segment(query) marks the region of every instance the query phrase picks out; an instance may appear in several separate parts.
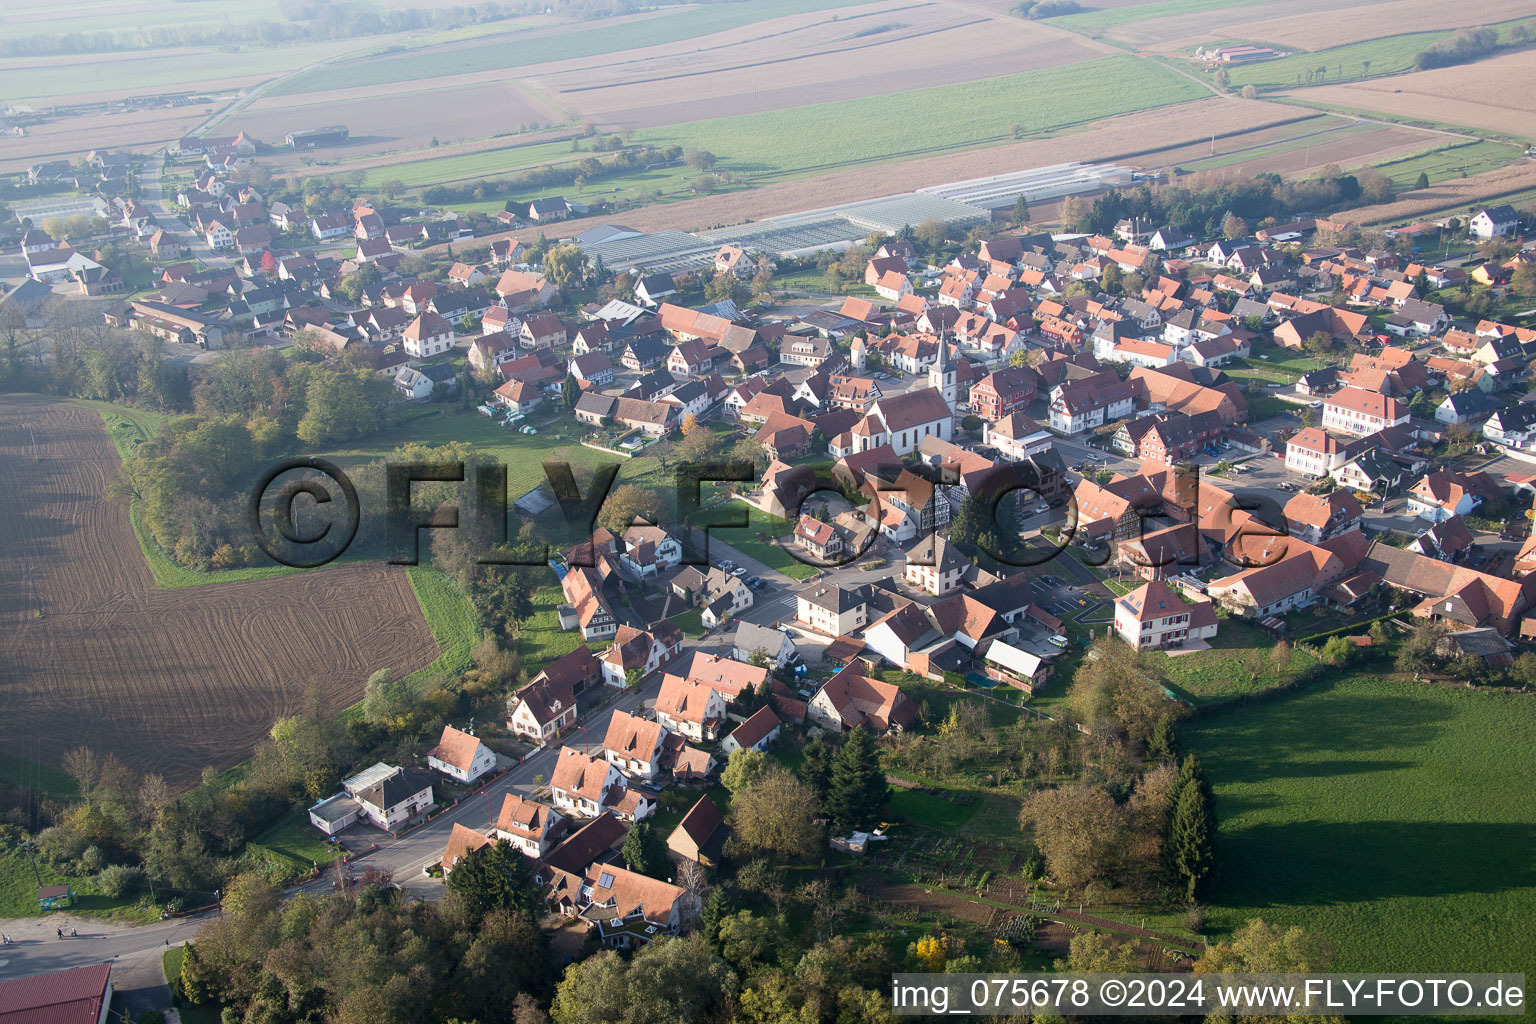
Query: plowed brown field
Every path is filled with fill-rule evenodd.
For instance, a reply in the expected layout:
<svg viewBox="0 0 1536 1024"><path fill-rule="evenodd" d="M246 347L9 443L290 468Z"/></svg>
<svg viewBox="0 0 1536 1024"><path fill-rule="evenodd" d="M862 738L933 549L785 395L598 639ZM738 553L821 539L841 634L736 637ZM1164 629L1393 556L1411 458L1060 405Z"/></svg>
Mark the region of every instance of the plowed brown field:
<svg viewBox="0 0 1536 1024"><path fill-rule="evenodd" d="M96 412L38 397L0 396L0 518L7 536L0 548L0 749L56 766L68 749L84 745L179 784L193 783L205 766L225 767L248 757L276 717L292 711L312 686L334 710L357 702L369 672L386 667L405 673L429 664L438 651L403 569L380 566L339 567L265 580L158 591L134 537L126 505L104 497L120 463Z"/></svg>

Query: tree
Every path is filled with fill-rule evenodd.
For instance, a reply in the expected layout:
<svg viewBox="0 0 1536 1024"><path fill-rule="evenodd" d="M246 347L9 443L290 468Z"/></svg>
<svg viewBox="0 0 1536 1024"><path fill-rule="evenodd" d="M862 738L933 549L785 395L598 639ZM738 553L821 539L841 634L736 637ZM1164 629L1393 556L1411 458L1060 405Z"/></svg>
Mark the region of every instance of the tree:
<svg viewBox="0 0 1536 1024"><path fill-rule="evenodd" d="M1351 640L1342 636L1335 636L1328 639L1323 646L1321 653L1322 660L1328 664L1337 667L1343 667L1354 655L1356 651L1356 646Z"/></svg>
<svg viewBox="0 0 1536 1024"><path fill-rule="evenodd" d="M1118 940L1097 931L1087 930L1074 935L1069 943L1069 952L1067 958L1054 961L1055 970L1062 973L1123 973L1140 971L1143 966L1134 941Z"/></svg>
<svg viewBox="0 0 1536 1024"><path fill-rule="evenodd" d="M577 245L567 243L553 246L544 254L542 262L545 275L558 290L563 293L584 283L587 269L587 256Z"/></svg>
<svg viewBox="0 0 1536 1024"><path fill-rule="evenodd" d="M733 796L744 792L760 781L770 767L770 762L766 754L761 751L750 748L739 748L731 752L721 776L721 782Z"/></svg>
<svg viewBox="0 0 1536 1024"><path fill-rule="evenodd" d="M369 392L369 373L346 373L318 367L311 370L304 392L304 414L296 428L297 437L312 448L320 448L338 441L353 439L376 431L380 424L379 410Z"/></svg>
<svg viewBox="0 0 1536 1024"><path fill-rule="evenodd" d="M573 409L579 400L582 392L579 384L573 374L568 373L562 383L561 389L562 403L566 409Z"/></svg>
<svg viewBox="0 0 1536 1024"><path fill-rule="evenodd" d="M1012 216L1013 222L1016 226L1022 226L1030 224L1030 209L1026 197L1021 193L1015 203Z"/></svg>
<svg viewBox="0 0 1536 1024"><path fill-rule="evenodd" d="M950 525L949 541L968 554L973 555L977 549L977 540L981 532L990 524L989 520L993 518L988 498L981 493L968 493L962 500L955 513Z"/></svg>
<svg viewBox="0 0 1536 1024"><path fill-rule="evenodd" d="M637 519L653 523L659 521L659 502L655 493L636 484L623 484L613 490L603 502L597 518L597 523L617 536L621 536Z"/></svg>
<svg viewBox="0 0 1536 1024"><path fill-rule="evenodd" d="M1296 926L1285 928L1269 924L1261 919L1252 919L1235 931L1232 938L1208 947L1205 954L1193 966L1197 973L1299 973L1327 971L1332 954L1325 943Z"/></svg>
<svg viewBox="0 0 1536 1024"><path fill-rule="evenodd" d="M750 850L768 854L779 860L797 860L811 857L820 849L822 838L820 827L815 823L816 801L814 793L785 768L772 764L746 789L733 795L731 807L736 840Z"/></svg>
<svg viewBox="0 0 1536 1024"><path fill-rule="evenodd" d="M921 222L914 230L914 239L930 250L934 250L944 245L948 237L949 227L947 222L938 218L933 218Z"/></svg>
<svg viewBox="0 0 1536 1024"><path fill-rule="evenodd" d="M1437 622L1427 622L1415 628L1399 649L1395 662L1398 671L1407 673L1420 674L1438 671L1443 661L1437 649L1446 632L1445 627Z"/></svg>
<svg viewBox="0 0 1536 1024"><path fill-rule="evenodd" d="M863 728L854 728L833 756L827 794L827 810L835 822L844 827L865 828L877 823L890 793L872 733Z"/></svg>
<svg viewBox="0 0 1536 1024"><path fill-rule="evenodd" d="M819 803L824 802L830 783L832 768L833 750L818 736L814 736L801 747L802 760L799 776L815 794ZM1536 664L1536 655L1531 655L1532 661ZM1535 672L1532 680L1536 680Z"/></svg>
<svg viewBox="0 0 1536 1024"><path fill-rule="evenodd" d="M666 845L647 819L633 826L626 835L622 847L622 854L628 869L654 877L660 877L666 872L668 861Z"/></svg>
<svg viewBox="0 0 1536 1024"><path fill-rule="evenodd" d="M515 911L531 921L538 921L546 911L544 889L534 883L523 855L504 839L471 852L462 858L447 877L447 888L476 919L498 910Z"/></svg>
<svg viewBox="0 0 1536 1024"><path fill-rule="evenodd" d="M1421 171L1416 180L1414 190L1422 190L1428 188L1430 183L1427 172Z"/></svg>
<svg viewBox="0 0 1536 1024"><path fill-rule="evenodd" d="M1163 715L1156 722L1147 743L1147 752L1149 757L1159 760L1173 758L1177 751L1176 729L1173 718L1168 715Z"/></svg>
<svg viewBox="0 0 1536 1024"><path fill-rule="evenodd" d="M1311 334L1304 343L1304 348L1311 354L1320 358L1331 352L1334 347L1334 338L1330 332L1320 329Z"/></svg>
<svg viewBox="0 0 1536 1024"><path fill-rule="evenodd" d="M1169 830L1169 859L1187 901L1193 903L1200 896L1214 866L1214 826L1209 793L1203 779L1198 778L1177 788L1178 793Z"/></svg>
<svg viewBox="0 0 1536 1024"><path fill-rule="evenodd" d="M716 156L708 150L698 149L690 149L685 154L685 162L694 169L702 172L712 170L717 162Z"/></svg>
<svg viewBox="0 0 1536 1024"><path fill-rule="evenodd" d="M1241 91L1241 95L1243 99L1250 100L1256 99L1258 94L1256 87L1252 84L1244 85Z"/></svg>
<svg viewBox="0 0 1536 1024"><path fill-rule="evenodd" d="M1236 239L1246 236L1249 232L1249 226L1246 221L1234 214L1229 213L1222 219L1221 230L1224 238L1230 240Z"/></svg>
<svg viewBox="0 0 1536 1024"><path fill-rule="evenodd" d="M1061 885L1075 888L1111 876L1118 868L1128 832L1125 816L1110 795L1102 789L1083 783L1074 786L1038 791L1025 800L1020 813L1020 826L1032 829L1036 845L1045 859L1051 873Z"/></svg>

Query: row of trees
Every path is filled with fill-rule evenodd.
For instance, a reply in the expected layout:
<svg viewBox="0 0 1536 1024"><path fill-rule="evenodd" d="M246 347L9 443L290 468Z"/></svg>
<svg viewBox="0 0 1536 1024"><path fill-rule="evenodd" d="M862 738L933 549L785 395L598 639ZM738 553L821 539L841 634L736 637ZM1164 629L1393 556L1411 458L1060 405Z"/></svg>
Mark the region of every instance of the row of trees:
<svg viewBox="0 0 1536 1024"><path fill-rule="evenodd" d="M1090 200L1072 196L1063 201L1063 220L1074 230L1107 235L1122 218L1135 217L1177 227L1194 238L1211 237L1222 232L1229 216L1243 223L1268 224L1285 217L1390 201L1393 196L1392 181L1375 170L1364 169L1347 174L1331 164L1314 177L1288 181L1275 174L1261 174L1245 180L1225 181L1193 187L1173 185L1154 189L1144 186L1131 190L1114 189Z"/></svg>

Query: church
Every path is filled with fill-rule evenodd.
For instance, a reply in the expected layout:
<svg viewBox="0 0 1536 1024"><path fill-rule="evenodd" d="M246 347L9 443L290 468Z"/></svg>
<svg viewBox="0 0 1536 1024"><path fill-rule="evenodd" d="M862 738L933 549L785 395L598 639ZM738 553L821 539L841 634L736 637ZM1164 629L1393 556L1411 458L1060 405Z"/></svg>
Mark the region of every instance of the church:
<svg viewBox="0 0 1536 1024"><path fill-rule="evenodd" d="M949 359L948 344L940 344L938 356L928 372L928 387L881 399L872 405L867 415L851 428L854 451L866 451L888 443L899 456L916 451L926 437L936 437L949 442L953 437L956 394L956 371Z"/></svg>

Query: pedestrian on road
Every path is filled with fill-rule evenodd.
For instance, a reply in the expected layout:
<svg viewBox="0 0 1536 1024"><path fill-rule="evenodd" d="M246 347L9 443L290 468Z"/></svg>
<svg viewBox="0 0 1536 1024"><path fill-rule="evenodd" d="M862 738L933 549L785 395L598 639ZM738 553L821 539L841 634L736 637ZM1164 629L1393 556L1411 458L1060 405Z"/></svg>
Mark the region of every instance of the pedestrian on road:
<svg viewBox="0 0 1536 1024"><path fill-rule="evenodd" d="M71 931L71 937L76 937L77 933L76 929L72 928Z"/></svg>
<svg viewBox="0 0 1536 1024"><path fill-rule="evenodd" d="M62 928L56 928L57 937L60 939L64 938Z"/></svg>

